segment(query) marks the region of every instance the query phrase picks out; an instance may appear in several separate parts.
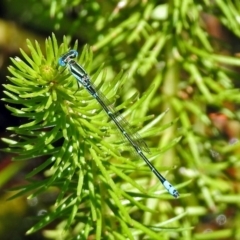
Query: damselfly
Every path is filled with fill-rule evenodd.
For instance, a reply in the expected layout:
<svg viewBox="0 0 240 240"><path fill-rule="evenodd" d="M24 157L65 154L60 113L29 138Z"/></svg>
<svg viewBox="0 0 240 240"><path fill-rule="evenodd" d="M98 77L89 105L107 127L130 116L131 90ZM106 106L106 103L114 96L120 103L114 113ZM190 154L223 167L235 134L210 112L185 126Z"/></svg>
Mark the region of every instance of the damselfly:
<svg viewBox="0 0 240 240"><path fill-rule="evenodd" d="M180 195L178 192L159 172L151 163L145 155L144 156L143 150L147 149L147 146L141 140L136 133L132 133L127 126L127 121L123 118L115 111L113 107L110 106L109 101L99 89L98 91L92 83L91 84L90 78L84 69L73 59L78 56L78 52L74 50L70 50L70 51L60 57L58 62L60 66L68 66L70 73L76 78L77 82L83 86L91 95L94 99L95 98L109 117L115 124L122 134L128 141L133 148L134 148L137 153L145 162L151 170L156 176L160 181L169 193L176 198Z"/></svg>

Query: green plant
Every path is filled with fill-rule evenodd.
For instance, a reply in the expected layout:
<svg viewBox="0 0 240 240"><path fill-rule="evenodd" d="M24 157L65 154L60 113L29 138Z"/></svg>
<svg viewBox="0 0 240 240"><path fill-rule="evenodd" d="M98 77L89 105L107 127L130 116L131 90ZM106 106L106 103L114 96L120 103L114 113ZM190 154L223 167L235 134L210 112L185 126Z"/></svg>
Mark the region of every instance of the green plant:
<svg viewBox="0 0 240 240"><path fill-rule="evenodd" d="M159 183L149 187L148 180L145 176L150 174L149 169L144 175L141 169L147 166L139 167L139 161L129 159L129 155L122 157L119 151L126 150L125 144L119 141L119 136L114 137L115 127L108 123L109 119L95 100L83 88L76 92L77 83L67 70L59 68L57 60L61 54L68 50L68 43L65 37L64 43L59 47L54 36L46 41L46 55L45 57L36 41L35 48L29 40L30 57L21 51L26 62L19 58L12 59L14 66L8 67L12 75L9 79L12 83L4 85L8 98L2 99L11 104L17 104L17 107L7 105L8 109L16 116L26 118L26 123L18 127L9 127L8 130L13 131L18 138L3 140L11 146L4 150L18 154L14 160L21 161L45 156L46 160L25 177L30 181L27 185L17 188L19 192L12 197L28 193L33 197L52 187L57 187L60 191L54 207L51 212L47 213L28 233L41 229L54 220L61 219L60 226L64 228L66 232L54 233L63 239L87 239L90 234L101 240L103 236L113 239L122 237L131 239L144 233L155 239L159 238L157 233L160 229L158 225L148 227L138 221L134 214L144 212L153 213L152 209L143 203L147 200L155 201L162 197L158 189ZM120 73L111 81L104 81L108 75L100 67L93 76L92 81L101 89L111 102L116 101L120 88L128 78ZM156 87L156 80L138 101L135 93L126 101L116 107L117 111L121 111L126 108L126 118L137 114L150 102ZM164 129L170 127L172 123L161 126L156 126L165 114L163 114L148 124L142 134L144 136L158 136ZM81 55L80 62L84 64L84 68L90 72L93 57L91 52L86 46ZM179 137L160 151L156 148L151 148L153 158L163 152L177 143ZM152 116L138 118L134 125L140 126L145 120L150 120ZM43 180L34 180L34 176L44 171L47 177ZM137 171L142 174L133 174ZM143 182L147 187L142 187Z"/></svg>
<svg viewBox="0 0 240 240"><path fill-rule="evenodd" d="M122 70L128 74L128 78L121 78L121 93L116 101L117 109L125 109L120 103L127 104L124 113L136 129L145 125L140 135L147 138L149 145L160 149L169 144L170 140L182 135L182 140L174 147L154 159L154 165L163 172L164 166L171 167L177 166L176 170L168 172L172 183L183 183L191 179L191 183L180 189L181 198L173 202L161 195L161 200L149 199L143 205L153 212L143 211L131 215L147 226L155 226L154 233L161 239L240 239L238 228L240 218L239 209L239 119L239 69L240 62L237 56L240 33L239 28L239 18L240 6L238 1L195 1L191 0L153 1L79 1L70 2L51 1L51 16L56 18L47 19L47 8L30 15L26 22L49 31L57 30L92 46L94 60L91 65L91 72L96 72L104 61L107 74L104 80L109 81ZM157 126L166 125L178 118L178 122L168 128L160 135L154 136L150 129L151 114L155 114L158 122L158 116L169 109ZM13 16L29 16L22 2L16 1L16 4L10 3ZM166 230L162 227L172 215L184 213L188 214L183 218L175 218L174 226L180 227L171 231ZM136 105L137 91L141 93L152 87L148 97L140 102L139 108L132 110L130 96ZM118 140L113 135L111 129L107 128L106 133L111 144ZM58 230L50 232L45 232L45 236L58 239ZM134 238L139 239L146 237L153 238L148 233L144 236L133 230ZM127 238L123 229L118 229L117 238ZM134 180L142 178L136 172L142 173L134 169L131 176ZM117 149L125 149L125 145L117 144L115 156L119 156ZM225 221L218 221L218 217L224 217ZM73 95L72 100L76 99L79 93ZM172 182L171 175L174 171L175 177ZM114 102L115 92L110 96ZM154 191L156 185L152 187L147 189ZM32 13L36 7L32 3ZM209 29L214 29L214 37ZM119 164L120 158L113 161ZM149 173L153 181L157 180ZM111 228L111 222L105 224ZM63 224L60 224L58 229L62 229ZM73 79L73 90L76 86ZM140 185L149 186L145 182ZM192 195L184 195L185 191ZM178 184L178 188L185 184Z"/></svg>

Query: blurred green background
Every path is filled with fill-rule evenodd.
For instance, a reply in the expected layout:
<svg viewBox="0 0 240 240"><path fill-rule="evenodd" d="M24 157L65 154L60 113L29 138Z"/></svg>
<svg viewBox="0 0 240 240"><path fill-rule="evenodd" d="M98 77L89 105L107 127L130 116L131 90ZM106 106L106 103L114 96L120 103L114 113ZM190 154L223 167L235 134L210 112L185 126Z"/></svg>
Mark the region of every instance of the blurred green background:
<svg viewBox="0 0 240 240"><path fill-rule="evenodd" d="M175 0L169 1L83 1L79 0L69 1L2 0L0 6L0 84L6 83L7 67L10 63L9 58L20 55L19 47L28 53L26 39L37 40L44 50L44 40L54 32L60 44L64 35L70 38L72 45L77 38L80 50L86 43L92 47L95 65L103 63L113 77L122 70L128 74L129 80L123 88L121 98L124 102L136 90L142 95L154 79L159 79L159 86L149 107L143 111L156 116L169 109L162 123L167 123L179 118L178 122L164 132L159 140L154 138L148 140L148 144L162 147L177 136L182 136L182 141L159 157L156 165L174 169L169 174L172 183L179 184L192 180L192 182L178 191L184 195L177 200L159 200L156 208L163 216L163 221L168 220L167 208L173 208L171 218L186 212L184 217L177 220L177 225L180 229L170 234L159 234L159 239L240 239L239 223L240 219L239 148L239 116L239 98L240 61L238 53L240 49L240 3L233 1L224 2L220 0L212 1ZM23 197L6 202L6 198L11 194L5 191L14 186L24 184L24 175L40 163L42 158L27 163L11 162L11 155L0 152L0 181L1 185L0 208L0 239L56 239L41 231L26 237L25 233L35 222L33 216L40 215L53 204L57 193L52 189L30 201ZM4 103L0 101L0 137L7 137L6 127L20 125L22 120L14 117L5 109ZM151 221L146 220L150 216L145 216L144 221L151 225ZM45 229L55 229L55 223ZM143 236L138 239L151 239ZM93 235L87 239L94 239Z"/></svg>

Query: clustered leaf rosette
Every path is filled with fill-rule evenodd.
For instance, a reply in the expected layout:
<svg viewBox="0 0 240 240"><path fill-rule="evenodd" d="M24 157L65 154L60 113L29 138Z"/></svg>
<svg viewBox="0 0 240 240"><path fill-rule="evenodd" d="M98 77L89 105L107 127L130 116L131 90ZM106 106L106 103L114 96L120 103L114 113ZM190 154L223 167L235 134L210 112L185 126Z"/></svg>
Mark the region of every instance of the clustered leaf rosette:
<svg viewBox="0 0 240 240"><path fill-rule="evenodd" d="M24 123L18 127L9 127L8 130L14 132L14 137L1 139L10 145L3 151L15 153L14 161L33 160L41 157L42 163L25 176L29 180L29 184L13 189L18 191L12 198L29 193L31 198L52 187L59 190L55 205L51 211L40 217L40 221L27 232L31 233L40 229L56 219L63 219L59 226L63 226L66 231L61 233L62 238L69 239L73 233L67 230L71 227L76 230L75 235L87 238L92 233L100 239L102 235L107 234L117 237L120 227L129 239L133 237L130 228L134 228L141 232L148 232L149 236L156 238L157 234L131 218L130 214L136 212L135 205L139 211L152 212L150 208L140 201L148 197L159 198L159 193L155 195L156 187L149 189L146 195L146 190L129 175L139 169L139 161L131 161L119 153L121 149L126 150L124 142L113 134L116 130L113 124L109 124L109 119L94 98L84 89L79 87L75 78L69 73L68 69L58 65L58 60L61 55L69 50L68 39L64 38L63 44L59 46L54 35L45 42L45 56L38 43L33 44L27 40L30 55L21 50L24 60L18 57L11 59L14 66L8 67L11 74L8 78L11 83L4 85L6 96L3 100L7 103L6 107L16 116L24 119ZM120 73L110 81L105 81L107 72L98 67L90 81L106 96L109 102L115 102L118 97L118 93L127 78ZM134 94L119 105L114 109L118 111L129 110L124 114L131 116L151 94L155 89L153 83L142 97L137 102L138 94ZM81 53L79 61L88 73L91 72L93 54L89 48L85 47ZM151 123L141 135L152 136L169 127L172 123L159 127L153 127L163 118L165 112ZM176 144L180 140L177 138L160 151L151 147L152 157L156 156ZM147 116L137 119L136 126L147 120L151 120L152 116ZM46 178L39 180L34 179L35 174L44 173ZM106 223L114 221L114 226ZM73 49L78 48L76 43ZM145 173L150 174L148 169Z"/></svg>

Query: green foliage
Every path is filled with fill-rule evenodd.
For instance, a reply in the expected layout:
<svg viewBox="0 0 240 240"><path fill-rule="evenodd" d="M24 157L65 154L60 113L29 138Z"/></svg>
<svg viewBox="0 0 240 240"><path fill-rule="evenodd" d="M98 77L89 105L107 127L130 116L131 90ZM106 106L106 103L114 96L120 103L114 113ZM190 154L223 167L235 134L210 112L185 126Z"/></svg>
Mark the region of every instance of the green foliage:
<svg viewBox="0 0 240 240"><path fill-rule="evenodd" d="M45 215L28 233L38 230L56 219L62 219L65 231L60 234L65 240L74 237L87 238L89 234L94 234L98 240L107 233L109 239L122 232L127 238L132 239L136 236L144 233L156 239L158 235L152 230L135 220L130 216L136 212L153 212L150 208L144 204L144 200L152 198L156 199L162 196L156 187L147 190L141 186L144 182L147 186L147 179L143 176L133 179L129 176L136 171L142 171L139 167L139 161L135 161L122 157L119 151L126 148L118 137L114 137L115 128L108 123L108 118L94 98L83 89L76 92L77 86L76 80L69 74L67 69L62 69L58 65L57 59L68 50L68 43L66 39L59 49L55 35L46 41L46 55L45 57L36 41L35 46L28 40L31 58L25 52L21 51L25 61L19 58L12 59L14 66L9 66L12 76L8 79L13 83L4 85L6 95L10 98L3 98L5 102L22 106L13 107L8 105L6 106L15 116L27 118L26 122L18 127L9 127L8 130L12 131L19 137L12 139L2 139L11 146L4 151L18 153L14 161L21 161L45 156L46 160L26 176L31 183L16 189L20 191L13 198L30 192L32 198L51 187L57 187L60 191L53 210ZM121 87L128 79L120 73L112 81L104 82L106 74L101 68L93 75L92 80L110 101L114 102ZM144 105L145 101L155 89L152 84L140 100L135 101L135 94L116 108L120 110L126 107L138 115L140 105ZM84 68L90 71L92 63L92 52L85 46L79 61L84 64ZM164 115L155 120L147 134L157 136L162 130L170 125L154 127ZM46 170L47 179L35 181L34 176ZM158 148L151 148L152 157L159 155ZM176 139L166 147L161 152L176 144L180 139ZM138 118L138 125L148 118ZM135 234L131 233L134 228L137 232ZM72 233L69 229L77 229ZM144 172L149 176L149 171ZM129 106L129 102L135 102Z"/></svg>
<svg viewBox="0 0 240 240"><path fill-rule="evenodd" d="M33 196L51 186L56 186L61 189L55 208L33 230L39 228L56 218L63 219L55 230L45 232L45 236L52 239L72 239L80 233L80 239L94 238L99 239L190 239L240 239L240 234L238 228L240 216L239 212L239 141L232 141L239 138L239 94L238 85L240 60L231 53L236 51L237 43L231 45L213 38L209 33L207 24L210 16L215 18L235 36L240 37L239 26L240 3L219 0L213 1L174 0L159 3L153 0L147 1L121 1L117 3L113 1L78 1L70 2L51 1L51 16L57 16L47 27L58 29L72 37L78 38L92 46L93 58L89 49L85 48L79 61L89 73L96 73L91 77L112 102L116 101L116 109L123 112L136 130L145 125L140 132L149 142L155 166L159 168L178 166L172 183L177 183L181 198L172 202L170 197L162 193L156 179L147 171L143 174L144 163L125 154L122 157L118 151L127 149L115 134L115 130L97 104L85 91L81 90L74 94L77 88L75 80L57 65L57 58L68 49L67 39L58 50L55 38L47 41L46 58L37 45L33 47L29 42L32 58L25 57L27 64L15 59L15 68L9 67L14 77L9 78L15 85L7 85L8 103L24 105L21 109L7 106L15 115L25 117L30 121L20 128L9 128L21 136L20 141L6 139L11 146L9 151L19 153L18 160L45 155L50 157L44 163L28 175L29 178L49 167L44 181L33 182L21 191L33 191ZM47 23L46 9L28 21L42 27ZM228 221L223 224L217 220L217 216L225 216ZM129 76L116 75L123 69ZM138 100L138 92L147 92ZM214 113L222 114L216 118L210 116ZM181 135L183 140L174 146ZM207 226L203 219L211 219ZM74 14L65 14L72 9ZM169 127L177 118L178 122ZM151 175L153 184L148 181ZM104 70L100 67L104 61ZM20 14L26 15L23 9ZM168 149L164 154L158 155ZM168 178L172 176L170 171Z"/></svg>

